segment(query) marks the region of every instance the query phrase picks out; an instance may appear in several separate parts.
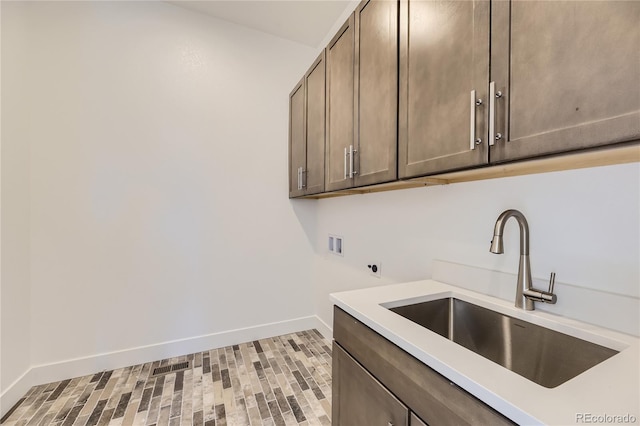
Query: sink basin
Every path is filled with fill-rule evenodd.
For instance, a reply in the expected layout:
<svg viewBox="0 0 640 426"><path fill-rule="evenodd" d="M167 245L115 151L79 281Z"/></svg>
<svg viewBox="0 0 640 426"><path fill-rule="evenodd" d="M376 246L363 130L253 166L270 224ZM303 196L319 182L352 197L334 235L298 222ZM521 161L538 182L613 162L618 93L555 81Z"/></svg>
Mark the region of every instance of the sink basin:
<svg viewBox="0 0 640 426"><path fill-rule="evenodd" d="M544 387L554 388L618 353L618 351L502 314L455 298L444 298L431 301L391 308L390 310L476 353Z"/></svg>

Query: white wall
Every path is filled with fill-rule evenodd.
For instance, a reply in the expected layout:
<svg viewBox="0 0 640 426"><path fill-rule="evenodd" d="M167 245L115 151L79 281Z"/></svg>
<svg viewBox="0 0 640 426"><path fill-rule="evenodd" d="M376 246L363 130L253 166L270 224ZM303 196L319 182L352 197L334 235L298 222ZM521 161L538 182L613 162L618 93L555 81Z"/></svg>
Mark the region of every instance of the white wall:
<svg viewBox="0 0 640 426"><path fill-rule="evenodd" d="M328 293L388 283L423 279L431 276L431 261L438 259L500 271L516 273L518 267L519 245L517 223L512 220L507 224L505 234L505 255L497 256L489 252L495 220L504 209L513 208L521 210L528 219L531 235L530 247L533 276L545 279L551 271L556 271L558 282L640 298L640 164L630 164L456 184L452 185L319 200L315 274L316 311L324 322L330 325L332 320ZM326 243L328 233L342 235L345 240L344 257L327 254ZM382 280L369 276L366 265L374 261L382 263ZM602 306L602 310L593 315L605 315L616 306Z"/></svg>
<svg viewBox="0 0 640 426"><path fill-rule="evenodd" d="M30 328L29 245L29 147L27 134L29 126L28 104L22 96L27 84L24 78L24 47L25 23L21 14L8 12L6 2L0 4L1 16L1 77L0 81L2 101L0 140L0 165L1 175L0 200L1 210L0 235L0 395L4 393L29 370L30 362L30 345L29 332ZM0 411L5 412L13 402L8 402L6 398L0 398ZM25 392L28 387L23 385L14 386L14 397Z"/></svg>
<svg viewBox="0 0 640 426"><path fill-rule="evenodd" d="M3 104L26 102L29 108L28 131L16 132L30 146L29 167L20 176L21 196L30 199L21 211L29 213L30 239L21 234L21 246L30 245L30 364L38 366L171 341L313 315L310 275L313 250L308 240L310 208L292 206L287 197L288 94L314 56L316 50L159 2L46 2L38 3L3 4L3 35L15 36L12 21L23 15L28 37L20 42L21 60L7 65L3 48L3 88L14 86L19 67L24 84L20 93L3 93ZM8 217L3 186L3 221Z"/></svg>

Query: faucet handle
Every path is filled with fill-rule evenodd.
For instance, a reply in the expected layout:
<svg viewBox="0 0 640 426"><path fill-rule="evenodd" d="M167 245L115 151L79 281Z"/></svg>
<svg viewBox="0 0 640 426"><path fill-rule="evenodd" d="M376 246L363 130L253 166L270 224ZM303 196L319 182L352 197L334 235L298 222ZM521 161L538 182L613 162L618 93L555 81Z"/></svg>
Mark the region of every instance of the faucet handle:
<svg viewBox="0 0 640 426"><path fill-rule="evenodd" d="M542 302L551 304L555 304L557 301L557 295L553 293L555 282L555 272L552 272L550 278L549 283L549 287L548 291L544 291L533 288L524 289L523 294L527 299L532 300L538 302Z"/></svg>

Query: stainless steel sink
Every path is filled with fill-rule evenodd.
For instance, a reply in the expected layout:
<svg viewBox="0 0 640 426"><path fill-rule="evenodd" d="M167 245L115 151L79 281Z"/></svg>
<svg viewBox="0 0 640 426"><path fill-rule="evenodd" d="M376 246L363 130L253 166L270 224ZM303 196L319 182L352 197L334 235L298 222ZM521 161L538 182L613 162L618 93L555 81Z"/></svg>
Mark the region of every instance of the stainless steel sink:
<svg viewBox="0 0 640 426"><path fill-rule="evenodd" d="M554 388L618 353L618 351L530 323L454 298L446 298L426 302L392 308L390 310L542 386L549 388Z"/></svg>

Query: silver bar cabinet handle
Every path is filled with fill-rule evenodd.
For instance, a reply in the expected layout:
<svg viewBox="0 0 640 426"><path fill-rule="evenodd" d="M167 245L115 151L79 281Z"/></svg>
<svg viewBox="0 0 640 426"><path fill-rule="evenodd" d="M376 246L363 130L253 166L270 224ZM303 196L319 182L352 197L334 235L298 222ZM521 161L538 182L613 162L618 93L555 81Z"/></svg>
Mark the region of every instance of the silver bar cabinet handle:
<svg viewBox="0 0 640 426"><path fill-rule="evenodd" d="M496 91L495 81L491 81L490 84L489 103L490 101L489 124L489 145L492 146L496 143L494 142L501 140L503 135L500 132L496 133L495 128L495 119L496 99L501 98L502 96L502 91Z"/></svg>
<svg viewBox="0 0 640 426"><path fill-rule="evenodd" d="M301 167L298 167L297 172L297 189L300 190L302 189L301 182Z"/></svg>
<svg viewBox="0 0 640 426"><path fill-rule="evenodd" d="M349 145L349 155L350 159L349 166L349 178L353 178L357 173L354 169L354 153L358 153L356 152L358 151L353 148L353 145Z"/></svg>
<svg viewBox="0 0 640 426"><path fill-rule="evenodd" d="M495 143L495 85L495 81L491 81L489 88L489 140L488 142L489 146L493 146Z"/></svg>
<svg viewBox="0 0 640 426"><path fill-rule="evenodd" d="M348 175L347 174L347 158L348 154L346 146L344 149L344 179L347 179Z"/></svg>
<svg viewBox="0 0 640 426"><path fill-rule="evenodd" d="M476 90L472 90L470 98L470 149L474 150L476 146L482 143L482 138L476 138L476 107L482 105L483 102L482 99L476 99Z"/></svg>

